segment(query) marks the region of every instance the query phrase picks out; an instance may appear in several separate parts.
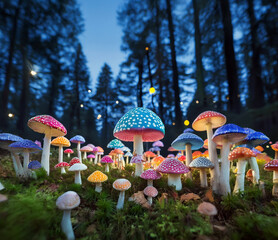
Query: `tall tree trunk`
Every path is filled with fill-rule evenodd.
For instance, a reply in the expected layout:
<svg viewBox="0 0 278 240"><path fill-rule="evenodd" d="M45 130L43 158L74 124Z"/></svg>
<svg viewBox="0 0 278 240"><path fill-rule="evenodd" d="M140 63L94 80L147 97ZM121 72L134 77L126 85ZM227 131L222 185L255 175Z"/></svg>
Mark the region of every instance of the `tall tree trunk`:
<svg viewBox="0 0 278 240"><path fill-rule="evenodd" d="M30 73L28 57L28 48L29 36L28 23L25 21L23 24L21 35L21 43L20 48L22 59L23 66L22 71L23 72L22 77L22 87L20 99L19 115L17 123L17 127L20 132L21 130L21 134L24 134L26 124L27 120L27 112L29 100L29 91L30 77Z"/></svg>
<svg viewBox="0 0 278 240"><path fill-rule="evenodd" d="M147 51L146 49L147 61L148 69L148 73L151 85L151 87L153 87L153 83L151 70L150 63L149 50L150 52L149 47ZM155 107L154 103L153 94L151 94L151 98L152 108L154 109L152 109L155 113Z"/></svg>
<svg viewBox="0 0 278 240"><path fill-rule="evenodd" d="M143 98L142 87L143 71L143 62L141 61L139 61L138 66L138 76L139 80L138 78L137 91L137 106L139 107L143 107L143 103L142 96Z"/></svg>
<svg viewBox="0 0 278 240"><path fill-rule="evenodd" d="M199 15L198 0L192 0L193 7L194 11L194 25L195 31L194 36L195 44L195 48L196 68L196 75L197 85L197 89L195 93L195 99L199 100L201 106L205 106L207 105L206 101L205 92L205 84L203 70L202 58L201 43L201 37L199 21Z"/></svg>
<svg viewBox="0 0 278 240"><path fill-rule="evenodd" d="M20 13L21 6L22 4L22 0L19 0L17 6L16 10L15 8L15 12L12 23L13 22L10 36L9 40L10 46L9 44L8 57L8 62L6 66L5 82L4 85L2 96L2 105L1 110L2 108L2 114L0 114L0 125L4 128L8 127L7 126L8 106L8 102L10 91L10 87L11 77L13 69L13 61L15 49L16 38L18 26L18 21Z"/></svg>
<svg viewBox="0 0 278 240"><path fill-rule="evenodd" d="M251 38L252 58L252 63L250 71L250 75L248 83L249 95L248 93L249 103L249 107L254 108L262 107L264 104L264 97L263 82L261 76L262 69L260 59L261 51L257 36L257 32L258 26L254 12L254 4L253 0L248 0L248 13L250 25ZM259 101L256 100L259 99Z"/></svg>
<svg viewBox="0 0 278 240"><path fill-rule="evenodd" d="M76 104L76 108L77 126L79 130L81 125L80 120L80 99L79 82L79 64L80 60L81 46L82 45L78 44L76 55L75 66L74 74L75 78L75 86Z"/></svg>
<svg viewBox="0 0 278 240"><path fill-rule="evenodd" d="M51 80L51 84L50 88L49 97L48 112L51 116L55 116L55 105L56 101L54 100L58 99L58 88L61 76L60 75L61 67L59 62L54 62L52 68L51 67L52 71L51 72L56 74L53 74Z"/></svg>
<svg viewBox="0 0 278 240"><path fill-rule="evenodd" d="M164 122L163 97L163 91L162 72L162 60L161 53L162 49L161 49L160 30L160 17L159 0L155 0L156 16L155 15L156 21L155 19L156 37L156 54L157 68L157 72L159 87L159 115L162 121Z"/></svg>
<svg viewBox="0 0 278 240"><path fill-rule="evenodd" d="M176 58L175 42L174 33L173 19L172 16L171 2L170 0L166 0L167 8L168 25L170 40L171 57L172 67L173 81L173 85L175 97L175 116L176 126L181 129L182 123L182 114L180 106L180 97L179 80L177 63Z"/></svg>
<svg viewBox="0 0 278 240"><path fill-rule="evenodd" d="M222 18L224 33L224 46L225 60L227 75L228 83L229 103L228 101L229 110L233 112L239 112L240 110L241 105L239 95L238 77L236 63L234 48L233 35L233 28L231 20L231 15L229 3L229 0L219 0L222 14Z"/></svg>

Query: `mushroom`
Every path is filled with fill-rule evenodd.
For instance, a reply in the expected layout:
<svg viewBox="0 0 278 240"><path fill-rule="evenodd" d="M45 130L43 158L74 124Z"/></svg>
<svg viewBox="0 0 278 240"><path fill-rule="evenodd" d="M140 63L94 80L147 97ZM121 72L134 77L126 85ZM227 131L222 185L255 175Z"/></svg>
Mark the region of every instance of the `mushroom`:
<svg viewBox="0 0 278 240"><path fill-rule="evenodd" d="M152 204L152 198L157 196L158 194L158 192L156 188L152 186L148 186L143 190L145 191L143 191L146 196L148 197L148 201L151 206Z"/></svg>
<svg viewBox="0 0 278 240"><path fill-rule="evenodd" d="M253 170L251 169L249 169L246 174L246 179L252 182L253 180Z"/></svg>
<svg viewBox="0 0 278 240"><path fill-rule="evenodd" d="M56 166L55 164L55 168L61 168L61 174L65 174L66 173L65 168L66 167L70 167L70 165L66 162L62 162L58 163Z"/></svg>
<svg viewBox="0 0 278 240"><path fill-rule="evenodd" d="M67 135L67 131L65 127L58 121L54 118L48 115L39 115L32 118L28 120L28 125L33 131L45 134L44 140L43 147L41 162L42 167L46 170L48 176L50 171L49 166L49 157L50 149L51 137L55 137Z"/></svg>
<svg viewBox="0 0 278 240"><path fill-rule="evenodd" d="M79 159L80 158L75 157L73 158L72 159L69 163L70 166L72 166L77 163L81 163Z"/></svg>
<svg viewBox="0 0 278 240"><path fill-rule="evenodd" d="M84 146L79 150L82 152L84 152L83 159L86 160L87 160L87 153L91 152L94 150L90 147L88 146Z"/></svg>
<svg viewBox="0 0 278 240"><path fill-rule="evenodd" d="M275 152L275 154L274 159L278 159L278 140L276 143L271 145L271 147Z"/></svg>
<svg viewBox="0 0 278 240"><path fill-rule="evenodd" d="M113 163L113 161L111 157L107 155L105 156L101 159L101 163L105 163L105 172L109 172L109 164L112 163Z"/></svg>
<svg viewBox="0 0 278 240"><path fill-rule="evenodd" d="M131 150L127 147L126 146L119 148L119 149L125 152L130 152Z"/></svg>
<svg viewBox="0 0 278 240"><path fill-rule="evenodd" d="M155 113L150 110L146 108L141 107L137 107L127 112L118 122L115 127L114 132L114 136L119 139L125 141L129 141L134 143L134 155L143 155L143 142L151 142L159 140L163 138L165 133L165 128L161 120ZM139 162L136 166L135 176L140 176L143 171L143 164Z"/></svg>
<svg viewBox="0 0 278 240"><path fill-rule="evenodd" d="M186 150L186 165L189 166L189 165L192 161L192 150L196 150L202 147L204 142L203 141L200 137L195 134L191 133L183 133L177 137L172 143L171 146L176 149L179 150ZM191 180L192 178L192 176L190 172L188 175L188 176Z"/></svg>
<svg viewBox="0 0 278 240"><path fill-rule="evenodd" d="M13 134L7 133L0 133L0 148L7 150L11 153L12 161L13 159L13 164L16 175L16 176L20 177L24 175L24 171L18 155L13 151L12 150L9 146L12 142L13 143L24 139L20 137Z"/></svg>
<svg viewBox="0 0 278 240"><path fill-rule="evenodd" d="M200 183L202 188L208 187L207 180L207 176L206 169L210 169L214 167L213 163L208 159L204 157L198 157L189 164L190 169L191 168L194 168L198 170L200 170Z"/></svg>
<svg viewBox="0 0 278 240"><path fill-rule="evenodd" d="M272 160L265 164L264 169L264 170L269 171L273 171L273 185L272 194L274 197L278 197L278 159L273 159L275 160Z"/></svg>
<svg viewBox="0 0 278 240"><path fill-rule="evenodd" d="M152 152L157 152L158 157L160 154L161 148L156 146L157 147L153 147L148 150Z"/></svg>
<svg viewBox="0 0 278 240"><path fill-rule="evenodd" d="M69 149L65 149L64 152L66 155L67 153L67 157L70 158L70 155L74 153L74 151L72 149L68 148Z"/></svg>
<svg viewBox="0 0 278 240"><path fill-rule="evenodd" d="M214 192L218 192L219 179L220 175L218 159L216 149L215 143L212 141L213 131L212 129L217 128L223 126L226 122L226 117L222 114L217 112L211 111L206 111L202 113L194 120L192 124L192 128L196 131L206 131L207 133L208 143L209 157L210 161L214 164L214 168L211 172L211 178L212 188Z"/></svg>
<svg viewBox="0 0 278 240"><path fill-rule="evenodd" d="M147 180L147 186L153 186L153 180L156 180L161 178L162 177L161 174L153 169L149 169L145 171L139 176L142 178L146 180Z"/></svg>
<svg viewBox="0 0 278 240"><path fill-rule="evenodd" d="M129 163L129 157L133 157L133 156L130 151L127 151L124 156L125 158L126 156L126 165L130 164Z"/></svg>
<svg viewBox="0 0 278 240"><path fill-rule="evenodd" d="M93 160L94 157L95 159L95 155L91 154L90 153L87 157L90 161L91 163Z"/></svg>
<svg viewBox="0 0 278 240"><path fill-rule="evenodd" d="M120 191L120 193L117 204L116 208L118 209L122 209L124 205L125 191L129 189L131 186L131 184L129 180L125 179L118 179L113 182L113 188L119 191Z"/></svg>
<svg viewBox="0 0 278 240"><path fill-rule="evenodd" d="M60 196L57 200L56 203L56 205L59 209L64 211L63 214L62 222L61 223L61 227L63 232L66 236L68 240L73 240L76 238L75 237L72 226L71 219L71 210L79 206L80 202L80 198L78 194L76 192L72 191L68 191Z"/></svg>
<svg viewBox="0 0 278 240"><path fill-rule="evenodd" d="M80 171L82 171L87 169L87 166L84 164L80 163L76 163L70 167L69 170L70 171L74 171L75 173L75 184L80 184L80 185L82 184L81 175Z"/></svg>
<svg viewBox="0 0 278 240"><path fill-rule="evenodd" d="M95 159L94 164L96 164L101 161L101 155L103 155L104 150L99 146L98 146L93 149L94 150L92 151L97 153L94 155L96 155Z"/></svg>
<svg viewBox="0 0 278 240"><path fill-rule="evenodd" d="M178 160L174 158L168 158L163 161L156 170L157 171L159 172L168 174L168 186L174 186L177 191L181 190L182 188L181 178L181 174L188 173L189 171L188 167L186 167L183 163Z"/></svg>
<svg viewBox="0 0 278 240"><path fill-rule="evenodd" d="M23 168L25 176L28 176L28 170L29 158L29 154L35 152L42 150L39 146L32 141L31 140L23 139L23 140L16 142L13 143L8 146L12 148L13 148L15 152L22 153L23 155L24 160L23 163Z"/></svg>
<svg viewBox="0 0 278 240"><path fill-rule="evenodd" d="M119 149L116 149L112 152L115 154L117 154L118 166L118 167L120 170L123 165L122 160L121 159L124 154L124 152Z"/></svg>
<svg viewBox="0 0 278 240"><path fill-rule="evenodd" d="M87 144L87 146L93 149L94 149L95 146L92 144Z"/></svg>
<svg viewBox="0 0 278 240"><path fill-rule="evenodd" d="M102 190L102 182L107 181L108 178L109 177L100 171L94 171L87 179L89 182L96 183L95 191L97 192L101 192Z"/></svg>
<svg viewBox="0 0 278 240"><path fill-rule="evenodd" d="M35 172L31 170L35 170L38 169L42 167L40 163L41 162L39 162L36 160L29 162L28 166L28 170L29 168L32 172L32 177L35 179L37 179L37 176Z"/></svg>
<svg viewBox="0 0 278 240"><path fill-rule="evenodd" d="M124 145L120 140L116 139L115 139L111 141L110 141L107 146L107 148L119 149L120 148L124 147Z"/></svg>
<svg viewBox="0 0 278 240"><path fill-rule="evenodd" d="M0 194L0 203L3 202L7 201L8 199L8 197L6 195ZM0 190L1 190L1 189L0 188Z"/></svg>
<svg viewBox="0 0 278 240"><path fill-rule="evenodd" d="M161 156L159 156L155 157L152 161L152 163L155 170L165 159L165 158Z"/></svg>
<svg viewBox="0 0 278 240"><path fill-rule="evenodd" d="M77 135L73 137L70 139L70 142L78 144L77 145L77 154L80 161L82 164L82 158L80 150L80 145L84 143L85 143L85 141L84 137L81 136L81 135Z"/></svg>
<svg viewBox="0 0 278 240"><path fill-rule="evenodd" d="M59 148L59 150L58 163L64 162L63 161L63 147L69 147L71 145L68 139L64 137L58 137L56 138L51 141L51 145L56 146L60 147ZM61 173L66 173L64 169L62 167L61 169Z"/></svg>
<svg viewBox="0 0 278 240"><path fill-rule="evenodd" d="M200 204L199 205L197 209L197 211L201 214L211 217L217 215L217 211L218 212L216 207L212 204L208 202L204 202Z"/></svg>
<svg viewBox="0 0 278 240"><path fill-rule="evenodd" d="M143 156L141 155L134 155L131 160L130 163L131 163L135 164L136 168L135 166L135 176L139 176L143 173L140 172L142 171L140 166L142 165L143 167L142 161L143 163Z"/></svg>
<svg viewBox="0 0 278 240"><path fill-rule="evenodd" d="M233 192L236 193L240 191L244 191L244 184L245 174L245 170L247 163L248 159L253 156L255 156L253 152L249 148L241 147L237 147L229 154L228 159L231 161L236 159L238 160L237 169L237 174L235 186Z"/></svg>
<svg viewBox="0 0 278 240"><path fill-rule="evenodd" d="M156 156L156 154L152 153L154 152L148 151L144 153L144 156L147 157L149 163L150 161L151 163L151 158L157 157Z"/></svg>
<svg viewBox="0 0 278 240"><path fill-rule="evenodd" d="M192 154L192 159L195 160L197 158L202 157L202 155L203 155L201 151L194 151Z"/></svg>
<svg viewBox="0 0 278 240"><path fill-rule="evenodd" d="M35 143L40 147L42 147L41 142L37 140L35 140Z"/></svg>
<svg viewBox="0 0 278 240"><path fill-rule="evenodd" d="M154 147L160 147L158 148L164 147L164 145L162 141L156 141L151 145ZM160 155L160 151L161 150L157 151L157 155Z"/></svg>
<svg viewBox="0 0 278 240"><path fill-rule="evenodd" d="M230 163L228 159L229 154L231 145L240 141L244 139L247 135L244 129L234 124L226 124L216 130L212 138L212 139L216 144L221 145L222 145L221 154L221 166L219 184L219 194L223 195L227 195L231 192L230 185Z"/></svg>

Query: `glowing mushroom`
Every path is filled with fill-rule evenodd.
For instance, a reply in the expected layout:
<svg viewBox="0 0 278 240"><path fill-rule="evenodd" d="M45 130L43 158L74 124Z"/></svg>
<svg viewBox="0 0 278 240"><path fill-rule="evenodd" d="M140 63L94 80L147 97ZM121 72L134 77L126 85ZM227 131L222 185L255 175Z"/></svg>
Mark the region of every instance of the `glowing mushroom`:
<svg viewBox="0 0 278 240"><path fill-rule="evenodd" d="M234 124L226 124L216 130L212 138L212 139L216 144L221 145L222 145L221 154L221 166L219 184L219 193L222 195L226 195L230 193L231 192L230 185L230 163L228 159L229 154L230 150L232 144L236 143L244 139L247 135L244 129Z"/></svg>
<svg viewBox="0 0 278 240"><path fill-rule="evenodd" d="M118 179L113 182L113 188L119 191L120 191L120 196L119 194L118 202L116 208L118 209L122 209L124 205L125 193L125 191L129 189L131 186L131 182L126 179Z"/></svg>
<svg viewBox="0 0 278 240"><path fill-rule="evenodd" d="M97 192L101 192L102 190L102 182L107 181L108 178L109 177L100 171L96 171L92 173L87 179L89 182L96 183L95 191Z"/></svg>
<svg viewBox="0 0 278 240"><path fill-rule="evenodd" d="M105 172L109 172L109 164L113 163L113 161L111 157L107 155L105 156L101 159L101 163L105 163Z"/></svg>
<svg viewBox="0 0 278 240"><path fill-rule="evenodd" d="M214 168L211 172L211 177L212 187L213 191L218 192L218 188L220 175L219 166L215 143L212 141L213 131L212 129L217 128L223 126L226 122L226 117L222 114L217 112L211 111L206 111L202 113L194 120L192 124L192 128L196 131L206 131L207 133L208 143L209 157L210 161L214 164Z"/></svg>
<svg viewBox="0 0 278 240"><path fill-rule="evenodd" d="M56 138L51 141L51 145L56 146L60 147L59 148L59 150L58 163L64 162L63 161L63 147L69 147L71 145L68 139L64 137L58 137ZM61 173L66 173L64 169L62 167L61 169Z"/></svg>
<svg viewBox="0 0 278 240"><path fill-rule="evenodd" d="M67 131L65 127L58 121L54 118L48 115L39 115L32 118L28 121L28 125L33 131L45 134L43 146L43 150L42 154L41 163L42 166L46 171L49 176L50 169L49 168L49 157L50 149L51 137L55 137L67 135Z"/></svg>
<svg viewBox="0 0 278 240"><path fill-rule="evenodd" d="M165 133L165 128L160 118L153 112L147 108L137 107L127 112L118 122L115 127L114 132L114 136L119 139L125 141L130 141L134 143L134 155L143 155L143 142L150 142L157 141L163 138ZM136 165L136 176L140 176L143 171L143 165L144 164L140 163Z"/></svg>
<svg viewBox="0 0 278 240"><path fill-rule="evenodd" d="M73 240L76 238L75 237L72 226L71 219L71 210L79 206L80 202L80 198L78 194L76 192L72 191L68 191L60 196L57 200L56 203L56 205L59 209L64 211L62 220L61 224L62 230L66 236L68 240Z"/></svg>
<svg viewBox="0 0 278 240"><path fill-rule="evenodd" d="M188 167L186 167L183 163L178 160L174 158L168 158L163 161L156 170L157 172L168 174L168 186L174 186L177 191L181 190L182 188L181 178L181 174L188 173L189 171Z"/></svg>
<svg viewBox="0 0 278 240"><path fill-rule="evenodd" d="M80 161L82 164L82 158L80 150L80 145L84 143L85 143L85 141L84 137L81 136L81 135L77 135L73 137L70 139L70 142L78 144L77 145L77 154Z"/></svg>
<svg viewBox="0 0 278 240"><path fill-rule="evenodd" d="M276 197L278 197L278 159L275 159L265 164L264 169L264 170L269 171L273 171L273 184L272 195Z"/></svg>

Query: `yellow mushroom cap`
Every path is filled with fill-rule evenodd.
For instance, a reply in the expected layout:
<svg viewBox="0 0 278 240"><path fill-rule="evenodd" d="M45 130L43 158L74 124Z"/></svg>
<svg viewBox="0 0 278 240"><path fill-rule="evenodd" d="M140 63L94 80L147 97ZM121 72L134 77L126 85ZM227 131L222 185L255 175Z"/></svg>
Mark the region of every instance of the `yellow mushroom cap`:
<svg viewBox="0 0 278 240"><path fill-rule="evenodd" d="M97 170L98 171L93 172L87 179L89 181L95 183L100 183L106 181L108 178L108 176L103 173L102 172Z"/></svg>
<svg viewBox="0 0 278 240"><path fill-rule="evenodd" d="M116 180L115 180L113 184L113 188L117 190L122 191L128 190L131 186L131 184L129 180L125 179L118 179Z"/></svg>
<svg viewBox="0 0 278 240"><path fill-rule="evenodd" d="M58 146L69 147L71 144L67 138L63 137L58 137L56 138L51 141L51 145L56 146Z"/></svg>

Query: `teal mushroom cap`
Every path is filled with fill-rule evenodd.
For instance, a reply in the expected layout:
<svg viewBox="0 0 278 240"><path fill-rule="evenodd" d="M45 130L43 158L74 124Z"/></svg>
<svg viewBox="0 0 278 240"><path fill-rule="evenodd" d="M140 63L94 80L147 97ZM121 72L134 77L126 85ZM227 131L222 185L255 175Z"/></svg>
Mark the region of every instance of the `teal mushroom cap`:
<svg viewBox="0 0 278 240"><path fill-rule="evenodd" d="M113 139L115 140L110 141L107 146L107 148L120 148L124 147L124 145L120 140L116 139Z"/></svg>
<svg viewBox="0 0 278 240"><path fill-rule="evenodd" d="M129 111L119 120L114 129L114 136L119 139L125 141L134 141L134 135L141 135L144 142L151 142L159 140L163 138L165 134L165 129L164 125L159 117L152 111L146 108L141 107L137 107Z"/></svg>

